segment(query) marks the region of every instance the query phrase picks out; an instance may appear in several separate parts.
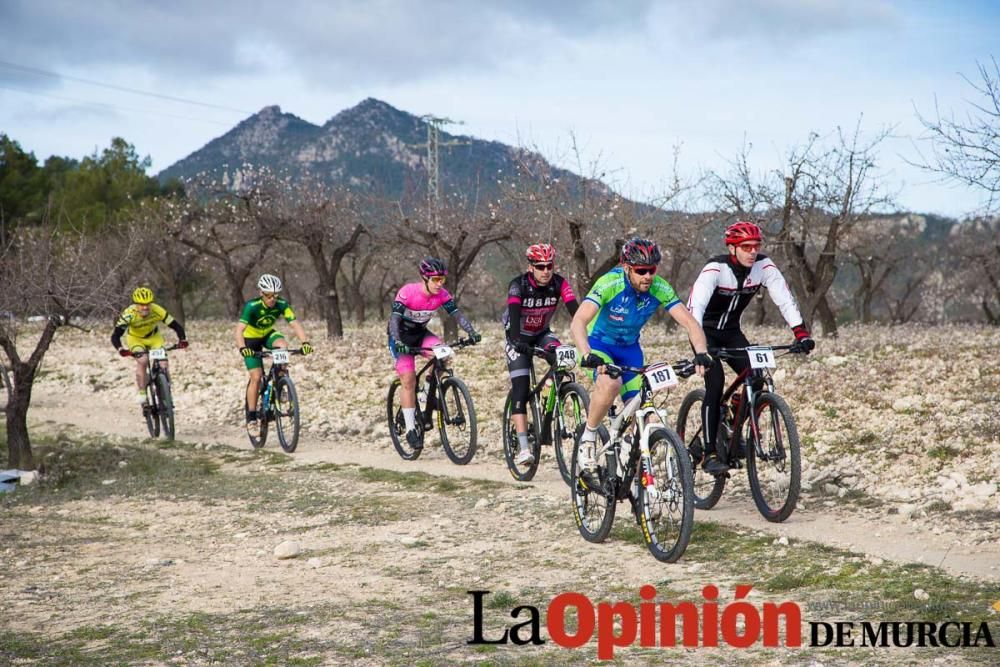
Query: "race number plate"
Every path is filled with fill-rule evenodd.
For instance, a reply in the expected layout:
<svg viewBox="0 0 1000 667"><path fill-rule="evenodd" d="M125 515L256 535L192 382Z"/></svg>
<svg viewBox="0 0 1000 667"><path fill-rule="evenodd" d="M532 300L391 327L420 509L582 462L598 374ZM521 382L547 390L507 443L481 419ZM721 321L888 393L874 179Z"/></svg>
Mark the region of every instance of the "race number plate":
<svg viewBox="0 0 1000 667"><path fill-rule="evenodd" d="M271 351L272 362L276 364L285 364L289 363L290 355L288 350L282 349L275 349Z"/></svg>
<svg viewBox="0 0 1000 667"><path fill-rule="evenodd" d="M556 351L557 367L564 369L571 369L575 367L577 363L577 352L575 346L561 345L556 348L555 353Z"/></svg>
<svg viewBox="0 0 1000 667"><path fill-rule="evenodd" d="M677 385L678 381L677 377L671 365L664 363L649 366L645 371L645 375L653 391L657 391Z"/></svg>
<svg viewBox="0 0 1000 667"><path fill-rule="evenodd" d="M148 352L150 359L155 360L164 360L167 358L166 351L162 348L150 348Z"/></svg>
<svg viewBox="0 0 1000 667"><path fill-rule="evenodd" d="M446 360L454 355L454 350L450 346L446 345L437 345L433 347L433 353L435 357L442 360Z"/></svg>
<svg viewBox="0 0 1000 667"><path fill-rule="evenodd" d="M762 347L748 347L747 350L751 367L756 369L761 368L775 368L776 366L773 349L769 347Z"/></svg>

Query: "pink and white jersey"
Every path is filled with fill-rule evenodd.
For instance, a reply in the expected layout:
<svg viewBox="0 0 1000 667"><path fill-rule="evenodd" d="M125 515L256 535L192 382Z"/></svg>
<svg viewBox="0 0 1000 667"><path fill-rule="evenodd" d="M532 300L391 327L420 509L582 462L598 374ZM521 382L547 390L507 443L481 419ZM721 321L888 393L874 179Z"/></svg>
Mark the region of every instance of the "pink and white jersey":
<svg viewBox="0 0 1000 667"><path fill-rule="evenodd" d="M422 283L409 283L400 288L396 296L393 311L397 310L396 304L401 304L402 309L398 311L402 317L404 326L409 325L415 325L425 327L438 309L453 299L450 294L444 287L435 295L429 295L424 291Z"/></svg>

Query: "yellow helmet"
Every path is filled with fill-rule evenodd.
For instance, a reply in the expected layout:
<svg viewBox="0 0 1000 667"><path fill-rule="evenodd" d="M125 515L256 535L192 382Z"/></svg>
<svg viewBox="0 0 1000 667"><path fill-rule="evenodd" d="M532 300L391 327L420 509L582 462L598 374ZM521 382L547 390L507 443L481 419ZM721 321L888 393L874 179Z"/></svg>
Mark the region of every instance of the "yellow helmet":
<svg viewBox="0 0 1000 667"><path fill-rule="evenodd" d="M132 301L137 304L148 304L153 303L154 297L152 290L146 287L137 287L132 294Z"/></svg>

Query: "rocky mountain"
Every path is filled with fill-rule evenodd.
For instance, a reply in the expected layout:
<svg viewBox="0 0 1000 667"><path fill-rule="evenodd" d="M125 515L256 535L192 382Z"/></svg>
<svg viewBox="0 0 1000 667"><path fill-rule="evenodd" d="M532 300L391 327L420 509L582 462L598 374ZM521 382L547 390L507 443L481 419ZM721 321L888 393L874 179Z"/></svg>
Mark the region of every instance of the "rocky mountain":
<svg viewBox="0 0 1000 667"><path fill-rule="evenodd" d="M340 112L320 127L273 106L266 107L195 152L160 172L158 179L190 178L201 172L220 173L247 163L266 166L298 175L306 172L327 177L330 182L375 190L395 197L406 191L424 191L427 179L427 123L419 117L369 97L356 106ZM442 193L457 191L469 193L494 189L498 173L512 174L519 149L497 142L449 134L442 130L439 134L439 182Z"/></svg>

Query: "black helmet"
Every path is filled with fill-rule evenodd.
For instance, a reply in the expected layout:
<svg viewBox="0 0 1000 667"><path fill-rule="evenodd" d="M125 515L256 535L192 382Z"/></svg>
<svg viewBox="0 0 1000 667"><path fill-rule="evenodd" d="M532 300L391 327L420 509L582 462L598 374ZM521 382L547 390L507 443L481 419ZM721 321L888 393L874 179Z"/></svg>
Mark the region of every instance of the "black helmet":
<svg viewBox="0 0 1000 667"><path fill-rule="evenodd" d="M420 263L419 268L421 276L427 278L434 276L446 276L448 272L445 263L440 259L432 257L425 257Z"/></svg>
<svg viewBox="0 0 1000 667"><path fill-rule="evenodd" d="M645 265L649 266L658 265L661 260L661 253L656 243L650 240L641 238L633 238L626 242L623 247L621 253L621 263L631 265Z"/></svg>

